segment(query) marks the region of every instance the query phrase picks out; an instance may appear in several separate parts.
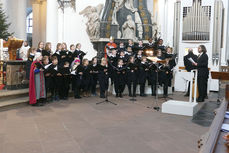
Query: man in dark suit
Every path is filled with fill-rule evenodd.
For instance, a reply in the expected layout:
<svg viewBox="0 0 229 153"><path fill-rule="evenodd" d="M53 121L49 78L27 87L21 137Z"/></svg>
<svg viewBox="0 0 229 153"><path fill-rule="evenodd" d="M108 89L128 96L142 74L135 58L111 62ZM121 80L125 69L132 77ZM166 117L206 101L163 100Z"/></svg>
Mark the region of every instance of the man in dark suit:
<svg viewBox="0 0 229 153"><path fill-rule="evenodd" d="M205 97L206 99L207 93L207 84L209 75L208 64L208 55L206 53L207 51L205 46L204 45L200 45L198 48L198 52L200 53L198 56L197 63L193 63L197 68L198 72L197 81L198 86L199 96L197 100L197 102L204 102Z"/></svg>
<svg viewBox="0 0 229 153"><path fill-rule="evenodd" d="M185 56L184 57L184 64L185 68L188 72L192 72L190 71L196 68L192 63L193 62L189 61L189 58L192 58L196 63L197 61L197 57L198 59L197 54L196 56L193 52L193 49L189 48L188 50L188 54ZM185 95L185 96L189 96L190 88L190 82L189 80L188 89L188 90L186 94Z"/></svg>

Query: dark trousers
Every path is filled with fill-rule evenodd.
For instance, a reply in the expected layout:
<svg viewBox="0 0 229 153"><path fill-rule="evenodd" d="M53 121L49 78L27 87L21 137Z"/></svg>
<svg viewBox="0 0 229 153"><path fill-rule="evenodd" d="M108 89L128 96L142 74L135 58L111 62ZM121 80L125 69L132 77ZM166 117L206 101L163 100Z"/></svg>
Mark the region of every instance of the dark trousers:
<svg viewBox="0 0 229 153"><path fill-rule="evenodd" d="M156 82L154 83L155 82L151 83L151 86L152 96L155 96L156 94Z"/></svg>
<svg viewBox="0 0 229 153"><path fill-rule="evenodd" d="M115 81L114 84L116 94L122 94L125 88L125 83L123 82Z"/></svg>
<svg viewBox="0 0 229 153"><path fill-rule="evenodd" d="M136 86L137 86L137 82L136 81L128 82L127 86L128 85L129 96L135 96L136 95ZM133 90L132 90L133 89ZM132 92L133 91L133 92Z"/></svg>
<svg viewBox="0 0 229 153"><path fill-rule="evenodd" d="M208 78L202 77L198 77L197 80L199 95L199 99L204 100L206 98L207 94L207 86Z"/></svg>
<svg viewBox="0 0 229 153"><path fill-rule="evenodd" d="M97 75L95 76L93 76L91 84L91 92L92 94L96 94L96 90L97 80L98 80Z"/></svg>
<svg viewBox="0 0 229 153"><path fill-rule="evenodd" d="M62 87L63 97L68 98L69 90L70 86L69 88L70 81L70 77L68 76L64 76L63 79L63 85L62 83L63 86Z"/></svg>
<svg viewBox="0 0 229 153"><path fill-rule="evenodd" d="M82 81L82 86L83 92L88 92L90 88L90 78L84 78Z"/></svg>
<svg viewBox="0 0 229 153"><path fill-rule="evenodd" d="M145 81L141 82L140 83L140 95L144 95L145 93Z"/></svg>
<svg viewBox="0 0 229 153"><path fill-rule="evenodd" d="M100 96L105 96L105 91L108 90L108 77L99 77L99 81L100 91Z"/></svg>
<svg viewBox="0 0 229 153"><path fill-rule="evenodd" d="M80 97L80 90L82 82L82 79L81 79L76 76L74 76L72 82L73 80L74 86L74 96L76 97Z"/></svg>
<svg viewBox="0 0 229 153"><path fill-rule="evenodd" d="M51 94L52 97L56 96L60 96L59 95L61 91L60 90L62 84L62 80L61 77L53 76L53 78L52 76L50 80L51 82L50 88Z"/></svg>

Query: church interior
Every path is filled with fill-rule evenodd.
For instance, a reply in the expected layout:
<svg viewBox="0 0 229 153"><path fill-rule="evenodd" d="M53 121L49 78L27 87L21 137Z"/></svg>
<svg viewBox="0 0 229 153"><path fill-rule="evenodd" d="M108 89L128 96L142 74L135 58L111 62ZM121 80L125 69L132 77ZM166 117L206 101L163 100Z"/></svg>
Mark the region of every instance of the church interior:
<svg viewBox="0 0 229 153"><path fill-rule="evenodd" d="M66 0L0 0L0 153L185 153L227 153L229 149L229 8L229 1L224 0Z"/></svg>

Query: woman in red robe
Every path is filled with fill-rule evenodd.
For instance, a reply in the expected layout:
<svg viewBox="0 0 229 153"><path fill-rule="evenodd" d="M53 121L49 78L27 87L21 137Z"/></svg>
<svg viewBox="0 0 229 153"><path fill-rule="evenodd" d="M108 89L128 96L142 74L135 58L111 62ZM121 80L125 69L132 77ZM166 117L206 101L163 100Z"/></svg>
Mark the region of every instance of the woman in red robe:
<svg viewBox="0 0 229 153"><path fill-rule="evenodd" d="M46 96L45 85L44 72L43 74L44 68L41 61L42 61L42 56L40 52L37 52L35 55L35 60L31 65L30 74L29 91L29 104L33 105L34 106L43 106L45 101Z"/></svg>

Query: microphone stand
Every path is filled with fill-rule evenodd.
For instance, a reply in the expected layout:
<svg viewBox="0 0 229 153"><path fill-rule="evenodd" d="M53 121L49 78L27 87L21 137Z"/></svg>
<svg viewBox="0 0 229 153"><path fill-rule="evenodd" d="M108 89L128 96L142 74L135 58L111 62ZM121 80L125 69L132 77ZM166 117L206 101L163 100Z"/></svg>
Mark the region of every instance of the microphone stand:
<svg viewBox="0 0 229 153"><path fill-rule="evenodd" d="M154 106L149 106L146 108L152 109L152 108L157 111L161 110L160 109L158 102L158 89L159 85L158 78L159 64L160 63L157 63L155 64L157 69L157 73L155 74L157 74L156 81L156 92L155 101L153 105Z"/></svg>
<svg viewBox="0 0 229 153"><path fill-rule="evenodd" d="M105 92L105 100L100 102L97 102L96 105L102 104L105 103L109 103L114 105L118 105L117 104L113 102L108 99L108 91L109 85L108 83L108 87Z"/></svg>
<svg viewBox="0 0 229 153"><path fill-rule="evenodd" d="M130 101L132 101L133 103L138 100L136 99L135 98L133 94L132 97L131 96ZM131 86L132 88L132 83ZM134 84L133 85L134 87ZM134 90L134 89L133 88L133 90Z"/></svg>

